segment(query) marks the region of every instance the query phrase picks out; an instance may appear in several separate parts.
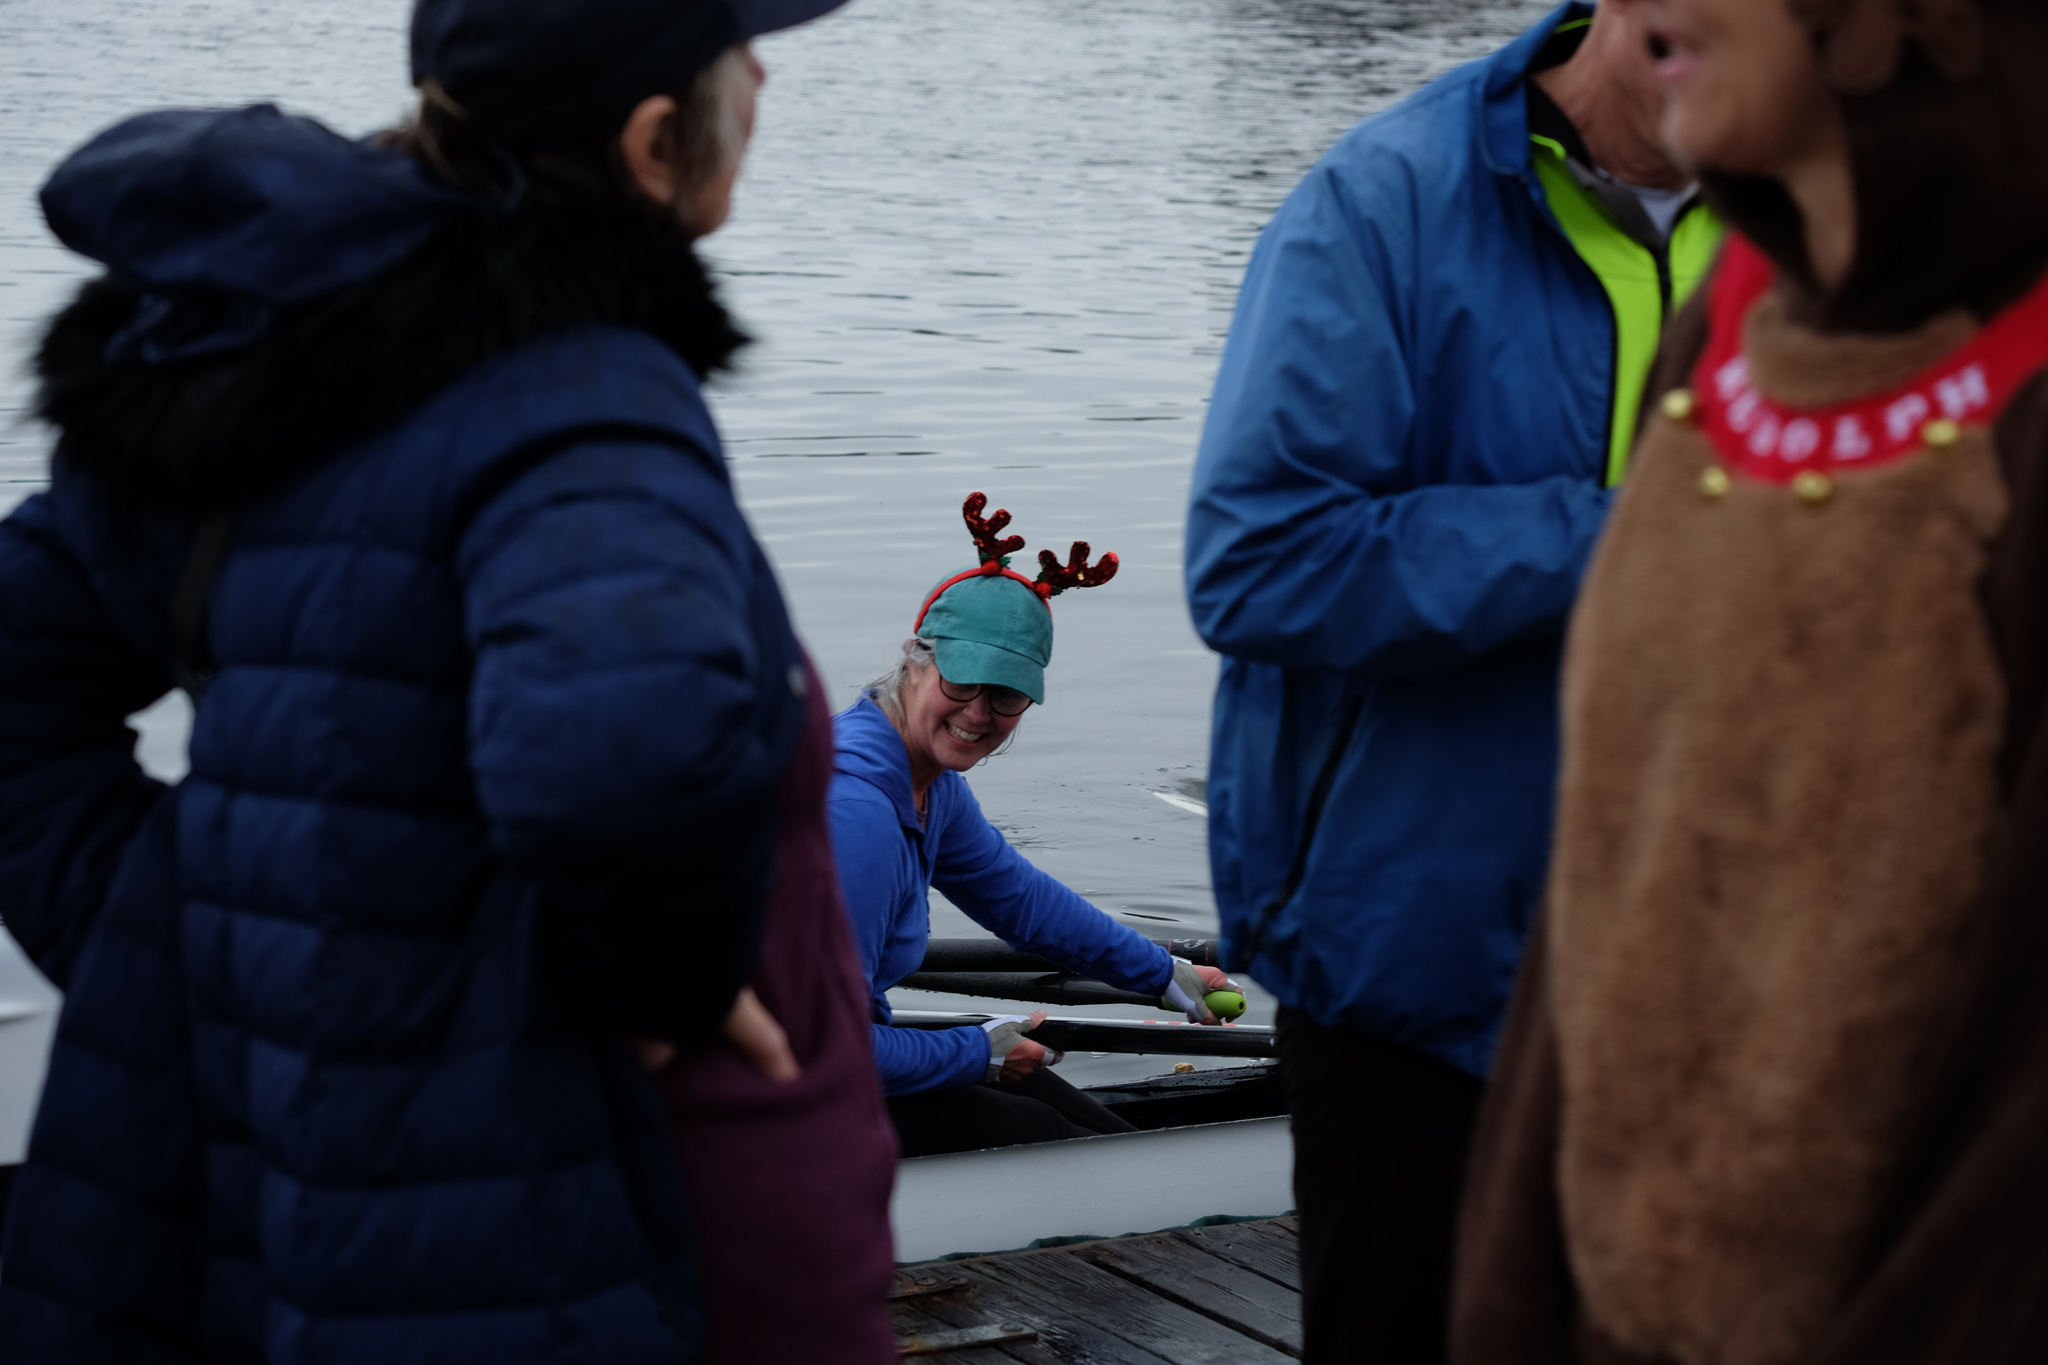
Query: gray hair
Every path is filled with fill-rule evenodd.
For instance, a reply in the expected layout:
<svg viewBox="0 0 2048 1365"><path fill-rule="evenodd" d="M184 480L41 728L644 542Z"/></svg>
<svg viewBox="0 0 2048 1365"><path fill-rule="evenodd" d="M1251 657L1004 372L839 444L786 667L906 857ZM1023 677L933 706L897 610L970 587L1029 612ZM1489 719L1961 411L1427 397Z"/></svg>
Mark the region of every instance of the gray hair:
<svg viewBox="0 0 2048 1365"><path fill-rule="evenodd" d="M688 187L697 188L729 170L745 153L748 133L737 109L738 94L751 81L749 48L743 43L727 49L677 97L678 109L672 125L672 159L681 180Z"/></svg>
<svg viewBox="0 0 2048 1365"><path fill-rule="evenodd" d="M896 725L903 724L902 688L914 666L920 668L935 665L935 650L930 641L920 636L911 636L902 642L902 658L892 667L865 686L863 692L877 703Z"/></svg>

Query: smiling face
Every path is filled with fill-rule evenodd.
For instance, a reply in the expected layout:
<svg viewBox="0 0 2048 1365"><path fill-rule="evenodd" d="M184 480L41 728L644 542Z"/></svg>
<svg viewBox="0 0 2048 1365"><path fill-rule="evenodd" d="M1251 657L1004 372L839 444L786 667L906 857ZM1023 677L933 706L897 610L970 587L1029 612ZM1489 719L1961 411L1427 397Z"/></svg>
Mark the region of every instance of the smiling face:
<svg viewBox="0 0 2048 1365"><path fill-rule="evenodd" d="M963 704L948 697L940 685L941 675L934 664L915 662L910 665L901 690L903 721L901 728L914 774L935 773L941 770L966 771L998 749L1015 730L1022 716L1003 717L993 712L986 692Z"/></svg>
<svg viewBox="0 0 2048 1365"><path fill-rule="evenodd" d="M1785 179L1793 167L1834 147L1840 136L1840 112L1825 82L1812 35L1795 20L1786 0L1646 0L1651 49L1661 55L1657 71L1670 92L1663 120L1664 139L1674 152L1696 169Z"/></svg>

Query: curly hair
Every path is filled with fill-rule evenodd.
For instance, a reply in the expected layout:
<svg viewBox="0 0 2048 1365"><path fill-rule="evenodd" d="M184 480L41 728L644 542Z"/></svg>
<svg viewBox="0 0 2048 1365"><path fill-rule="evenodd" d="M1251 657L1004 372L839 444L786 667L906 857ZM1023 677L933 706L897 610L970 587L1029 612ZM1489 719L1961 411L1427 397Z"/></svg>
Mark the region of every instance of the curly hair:
<svg viewBox="0 0 2048 1365"><path fill-rule="evenodd" d="M912 669L935 665L935 651L931 641L919 636L911 636L904 641L902 647L903 657L893 666L863 687L864 694L872 698L895 725L902 726L903 720L902 689Z"/></svg>

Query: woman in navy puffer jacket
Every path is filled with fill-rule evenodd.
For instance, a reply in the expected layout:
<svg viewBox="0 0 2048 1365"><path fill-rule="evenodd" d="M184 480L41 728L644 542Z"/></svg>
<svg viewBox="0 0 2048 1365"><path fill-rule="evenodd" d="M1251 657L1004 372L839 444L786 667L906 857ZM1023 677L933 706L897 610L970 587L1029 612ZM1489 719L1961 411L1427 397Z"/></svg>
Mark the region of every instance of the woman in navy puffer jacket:
<svg viewBox="0 0 2048 1365"><path fill-rule="evenodd" d="M0 1254L0 1357L10 1361L863 1362L895 1359L883 1305L892 1153L823 814L830 726L772 577L734 502L699 381L739 344L689 244L723 217L761 73L744 39L830 8L837 0L597 0L542 8L506 0L421 0L412 35L424 113L406 135L358 144L268 108L142 116L103 134L59 169L43 199L58 236L108 267L51 326L39 358L41 414L60 432L50 487L0 525L0 905L22 946L68 991L57 1051ZM124 719L177 684L199 696L188 780L169 791L138 772Z"/></svg>

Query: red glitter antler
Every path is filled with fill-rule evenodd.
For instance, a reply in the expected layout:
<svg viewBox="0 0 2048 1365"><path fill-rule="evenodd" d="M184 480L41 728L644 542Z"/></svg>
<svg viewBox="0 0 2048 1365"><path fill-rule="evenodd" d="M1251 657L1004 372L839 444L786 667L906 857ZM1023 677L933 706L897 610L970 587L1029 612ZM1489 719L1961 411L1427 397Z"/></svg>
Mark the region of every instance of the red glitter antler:
<svg viewBox="0 0 2048 1365"><path fill-rule="evenodd" d="M1118 556L1112 552L1107 553L1092 567L1088 562L1091 549L1087 542L1077 541L1072 544L1068 563L1062 567L1053 551L1041 551L1039 555L1041 569L1036 582L1046 587L1052 596L1071 588L1097 587L1107 583L1116 576L1119 566Z"/></svg>
<svg viewBox="0 0 2048 1365"><path fill-rule="evenodd" d="M997 539L1011 520L1011 513L1001 508L984 520L981 514L987 503L986 494L978 491L969 495L962 505L963 517L977 550L980 562L985 564L1023 549L1027 541L1019 534Z"/></svg>

